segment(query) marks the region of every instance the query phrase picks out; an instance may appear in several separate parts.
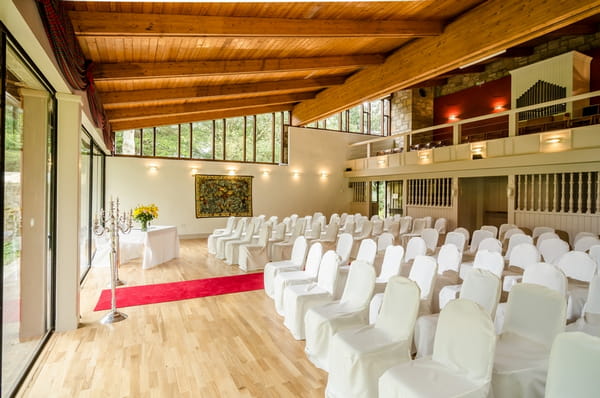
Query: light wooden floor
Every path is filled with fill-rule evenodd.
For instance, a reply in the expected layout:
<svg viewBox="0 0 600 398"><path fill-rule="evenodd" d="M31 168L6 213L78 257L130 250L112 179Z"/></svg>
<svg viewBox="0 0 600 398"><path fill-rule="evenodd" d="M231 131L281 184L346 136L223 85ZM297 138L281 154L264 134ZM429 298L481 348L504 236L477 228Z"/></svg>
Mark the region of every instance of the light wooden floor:
<svg viewBox="0 0 600 398"><path fill-rule="evenodd" d="M327 374L313 366L304 355L304 342L294 340L275 311L273 304L263 290L121 309L130 317L125 321L111 325L101 325L98 321L107 311L92 312L101 291L109 281L108 269L93 268L90 272L81 293L81 327L74 331L55 333L18 396L25 397L302 397L323 397ZM228 266L206 253L206 240L182 240L180 258L148 270L141 270L141 259L121 266L120 277L130 285L136 285L203 278L241 273L237 267Z"/></svg>

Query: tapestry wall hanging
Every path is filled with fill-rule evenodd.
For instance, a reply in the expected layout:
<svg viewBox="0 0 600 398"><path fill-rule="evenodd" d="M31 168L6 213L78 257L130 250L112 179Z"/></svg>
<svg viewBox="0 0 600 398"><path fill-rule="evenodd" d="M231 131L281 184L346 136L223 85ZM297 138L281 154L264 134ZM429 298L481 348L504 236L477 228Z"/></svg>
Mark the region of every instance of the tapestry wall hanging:
<svg viewBox="0 0 600 398"><path fill-rule="evenodd" d="M196 218L218 217L241 216L239 217L252 216L252 176L197 175L195 177L195 198Z"/></svg>

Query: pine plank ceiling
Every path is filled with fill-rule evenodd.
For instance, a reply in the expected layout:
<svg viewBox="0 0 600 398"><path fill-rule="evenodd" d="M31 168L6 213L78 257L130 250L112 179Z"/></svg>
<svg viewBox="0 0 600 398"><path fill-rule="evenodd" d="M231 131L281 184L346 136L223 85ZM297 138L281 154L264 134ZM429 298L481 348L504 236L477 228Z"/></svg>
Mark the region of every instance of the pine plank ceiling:
<svg viewBox="0 0 600 398"><path fill-rule="evenodd" d="M457 73L459 66L505 49L512 49L503 56L520 56L529 50L523 44L600 12L600 0L421 0L417 1L320 3L313 2L267 3L165 3L65 1L75 33L87 59L94 61L94 80L113 130L129 129L285 110L291 110L294 125L306 124L367 100L376 99L402 88L439 83L441 78Z"/></svg>

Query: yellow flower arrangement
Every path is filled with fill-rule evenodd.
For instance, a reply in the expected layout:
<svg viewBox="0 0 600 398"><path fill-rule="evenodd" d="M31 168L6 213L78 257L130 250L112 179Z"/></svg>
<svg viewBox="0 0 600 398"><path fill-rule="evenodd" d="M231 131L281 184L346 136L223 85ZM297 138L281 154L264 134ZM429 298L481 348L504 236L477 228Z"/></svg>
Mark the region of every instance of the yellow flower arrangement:
<svg viewBox="0 0 600 398"><path fill-rule="evenodd" d="M137 221L141 222L141 228L143 231L147 230L147 223L152 220L158 217L158 207L154 204L143 206L139 206L133 210L132 217Z"/></svg>

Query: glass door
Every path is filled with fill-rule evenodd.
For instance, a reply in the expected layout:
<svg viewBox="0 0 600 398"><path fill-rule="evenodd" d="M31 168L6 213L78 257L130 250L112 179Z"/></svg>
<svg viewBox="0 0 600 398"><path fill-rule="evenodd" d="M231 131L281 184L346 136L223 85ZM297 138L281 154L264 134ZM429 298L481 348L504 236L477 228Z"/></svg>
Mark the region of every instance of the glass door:
<svg viewBox="0 0 600 398"><path fill-rule="evenodd" d="M51 205L53 177L52 168L52 132L54 104L51 91L25 57L2 35L2 49L0 53L2 80L1 146L2 154L1 170L3 177L0 187L3 206L2 220L3 230L2 265L2 314L1 385L2 397L10 396L18 385L47 337L52 325L50 314L52 295L47 294L52 288L52 255L50 240L52 236Z"/></svg>
<svg viewBox="0 0 600 398"><path fill-rule="evenodd" d="M80 256L80 278L82 281L91 265L91 238L90 234L91 228L91 203L92 161L91 138L83 130L81 134L80 151L80 223L79 234Z"/></svg>

